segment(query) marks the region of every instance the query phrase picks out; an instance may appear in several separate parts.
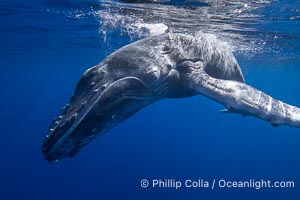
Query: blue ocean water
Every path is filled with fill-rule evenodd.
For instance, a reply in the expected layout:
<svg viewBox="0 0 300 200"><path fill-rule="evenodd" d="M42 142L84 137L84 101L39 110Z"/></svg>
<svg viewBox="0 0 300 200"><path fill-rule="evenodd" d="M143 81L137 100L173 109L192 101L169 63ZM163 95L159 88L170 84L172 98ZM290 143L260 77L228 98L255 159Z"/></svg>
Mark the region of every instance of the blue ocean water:
<svg viewBox="0 0 300 200"><path fill-rule="evenodd" d="M300 0L290 1L206 1L195 3L180 1L163 2L159 4L129 4L112 1L74 0L9 1L3 0L0 3L0 86L1 90L0 191L0 199L177 199L300 199L300 130L285 126L274 128L268 123L255 118L237 115L220 113L222 106L205 97L199 96L183 99L165 99L145 108L84 148L76 157L57 164L51 164L44 160L41 151L41 146L50 123L70 97L77 81L85 70L98 63L111 52L125 45L168 27L170 31L187 33L192 30L213 34L229 43L232 47L244 73L247 83L273 96L290 104L300 106L300 5ZM155 179L174 179L178 181L203 179L212 183L213 179L222 180L240 181L249 180L294 181L295 188L217 188L213 190L209 188L142 188L139 183L144 179L151 181Z"/></svg>

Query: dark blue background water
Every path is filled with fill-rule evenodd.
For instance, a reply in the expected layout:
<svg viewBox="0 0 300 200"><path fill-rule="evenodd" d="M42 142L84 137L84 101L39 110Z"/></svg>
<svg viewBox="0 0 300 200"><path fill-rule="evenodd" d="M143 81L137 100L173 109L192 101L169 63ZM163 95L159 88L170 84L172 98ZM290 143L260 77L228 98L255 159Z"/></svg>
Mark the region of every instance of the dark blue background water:
<svg viewBox="0 0 300 200"><path fill-rule="evenodd" d="M127 37L116 37L108 46L99 37L97 20L91 17L78 19L67 16L69 12L73 13L91 6L83 1L12 1L2 0L0 4L0 104L1 108L0 121L1 128L0 149L0 199L221 199L300 199L300 129L286 127L274 128L266 122L250 117L245 118L238 115L222 114L217 111L224 107L204 97L199 96L185 99L163 100L147 107L83 149L76 157L54 165L44 161L41 152L41 146L49 124L58 113L61 106L67 102L77 81L85 70L101 61L109 52L131 42ZM237 56L248 83L288 103L300 106L300 79L299 38L289 38L289 44L282 40L285 45L278 54L265 53L258 59L248 59L246 55L238 54ZM273 181L282 181L291 180L295 182L295 188L231 189L218 189L214 190L202 188L188 189L152 188L144 189L140 188L140 181L145 178L150 180L157 178L171 178L179 180L192 179L226 179L230 180L269 179ZM293 31L299 36L299 21L281 21L277 23L265 22L276 32ZM299 1L293 1L289 5L299 8ZM259 11L266 14L274 11L274 8ZM292 59L276 59L277 57L284 58L288 54ZM97 7L97 2L91 5Z"/></svg>

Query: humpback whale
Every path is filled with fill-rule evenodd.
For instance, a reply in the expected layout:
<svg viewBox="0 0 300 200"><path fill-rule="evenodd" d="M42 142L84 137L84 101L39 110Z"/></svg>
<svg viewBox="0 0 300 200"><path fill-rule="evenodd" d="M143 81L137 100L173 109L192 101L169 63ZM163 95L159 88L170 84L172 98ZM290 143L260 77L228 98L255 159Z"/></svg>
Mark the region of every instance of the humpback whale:
<svg viewBox="0 0 300 200"><path fill-rule="evenodd" d="M210 35L204 34L184 34L166 33L160 35L148 37L123 47L108 56L101 62L88 70L82 75L68 104L62 108L59 115L50 126L42 147L42 153L47 161L56 162L68 157L72 157L84 146L93 140L96 136L100 136L119 123L125 120L144 107L163 98L182 98L197 95L203 95L224 105L227 112L253 116L269 122L274 126L285 125L293 127L300 127L300 108L282 102L251 86L246 84L240 67L230 48Z"/></svg>

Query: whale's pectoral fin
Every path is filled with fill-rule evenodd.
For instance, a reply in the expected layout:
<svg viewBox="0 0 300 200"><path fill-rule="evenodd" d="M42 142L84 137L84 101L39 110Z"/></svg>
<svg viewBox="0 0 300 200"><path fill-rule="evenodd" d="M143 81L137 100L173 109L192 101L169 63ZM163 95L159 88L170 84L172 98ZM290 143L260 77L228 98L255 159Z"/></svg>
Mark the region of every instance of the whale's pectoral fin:
<svg viewBox="0 0 300 200"><path fill-rule="evenodd" d="M198 68L198 70L187 73L186 76L183 76L185 83L193 93L201 94L206 96L226 106L228 112L242 114L243 116L250 115L268 121L275 127L281 125L286 125L294 127L300 127L300 108L287 104L272 97L244 83L236 81L229 80L225 80L214 78L208 75L202 68Z"/></svg>

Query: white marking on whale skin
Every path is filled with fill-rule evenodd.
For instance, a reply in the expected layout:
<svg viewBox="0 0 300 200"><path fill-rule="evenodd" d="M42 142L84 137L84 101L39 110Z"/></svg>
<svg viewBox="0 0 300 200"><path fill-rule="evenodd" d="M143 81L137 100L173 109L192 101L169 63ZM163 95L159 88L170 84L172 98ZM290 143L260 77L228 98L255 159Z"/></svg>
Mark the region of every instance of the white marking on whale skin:
<svg viewBox="0 0 300 200"><path fill-rule="evenodd" d="M286 115L284 107L282 102L280 100L278 103L280 110L281 114L283 117L284 119L286 116Z"/></svg>
<svg viewBox="0 0 300 200"><path fill-rule="evenodd" d="M260 91L258 91L257 98L255 104L260 104L262 92Z"/></svg>
<svg viewBox="0 0 300 200"><path fill-rule="evenodd" d="M268 98L267 97L268 101L266 105L267 112L271 112L272 108L272 99L271 98Z"/></svg>

